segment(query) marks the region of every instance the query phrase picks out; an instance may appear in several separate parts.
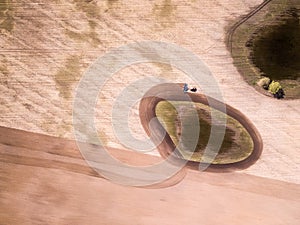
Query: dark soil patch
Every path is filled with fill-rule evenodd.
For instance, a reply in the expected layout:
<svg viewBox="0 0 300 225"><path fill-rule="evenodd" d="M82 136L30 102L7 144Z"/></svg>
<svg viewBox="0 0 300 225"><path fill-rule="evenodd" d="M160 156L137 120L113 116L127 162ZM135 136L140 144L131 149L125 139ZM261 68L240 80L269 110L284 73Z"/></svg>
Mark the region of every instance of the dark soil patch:
<svg viewBox="0 0 300 225"><path fill-rule="evenodd" d="M300 0L273 0L266 5L245 21L244 22L245 15L239 18L230 22L227 28L228 33L227 40L231 40L226 42L228 49L231 53L233 60L235 66L244 79L249 85L254 86L256 90L264 94L266 93L262 88L258 87L257 82L264 77L268 77L273 80L279 81L285 93L285 99L300 99L300 26L299 22L300 18ZM234 30L235 24L240 24ZM243 24L239 21L244 21Z"/></svg>
<svg viewBox="0 0 300 225"><path fill-rule="evenodd" d="M249 40L248 45L251 49L251 58L254 64L262 71L264 75L274 80L282 80L286 79L297 80L300 76L300 10L292 8L283 13L278 20L278 24L260 28L256 35Z"/></svg>

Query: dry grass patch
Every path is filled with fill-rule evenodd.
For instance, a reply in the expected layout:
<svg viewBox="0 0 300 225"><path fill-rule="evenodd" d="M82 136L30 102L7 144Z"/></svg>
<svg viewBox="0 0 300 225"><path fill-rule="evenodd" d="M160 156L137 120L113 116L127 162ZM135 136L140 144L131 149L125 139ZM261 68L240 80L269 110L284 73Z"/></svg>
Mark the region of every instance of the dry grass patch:
<svg viewBox="0 0 300 225"><path fill-rule="evenodd" d="M173 102L161 101L156 108L156 113L159 120L165 128L173 141L180 151L183 156L187 159L192 155L189 160L198 162L201 161L211 161L207 158L202 158L204 155L204 151L210 137L211 131L211 111L214 110L207 106L200 103L179 102L171 101ZM250 136L244 127L235 119L220 112L215 110L217 117L221 117L226 116L227 120L224 139L221 147L216 157L213 161L214 164L221 164L237 162L247 158L251 153L253 149L253 142ZM189 130L184 136L181 129L186 128L192 123L194 123L191 118L192 116L192 107L197 111L199 120L200 128L198 143L194 152L192 154L194 141L190 139L189 132L193 132L193 130ZM176 111L176 108L181 110L182 112ZM181 144L178 142L181 138Z"/></svg>

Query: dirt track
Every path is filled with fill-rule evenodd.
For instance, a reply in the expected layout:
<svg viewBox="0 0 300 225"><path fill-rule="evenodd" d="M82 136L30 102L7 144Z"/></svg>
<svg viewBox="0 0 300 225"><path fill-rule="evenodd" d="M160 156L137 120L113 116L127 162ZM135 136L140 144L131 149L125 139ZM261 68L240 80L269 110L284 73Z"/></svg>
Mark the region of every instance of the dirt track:
<svg viewBox="0 0 300 225"><path fill-rule="evenodd" d="M14 18L14 28L12 32L4 32L0 34L1 55L0 76L0 109L1 113L0 144L0 224L123 224L201 224L210 225L221 224L266 225L299 224L300 192L299 184L300 180L299 166L300 120L299 101L277 101L262 95L245 83L232 63L232 59L225 45L225 30L228 21L247 14L264 0L212 0L198 1L172 0L170 5L168 0L142 1L138 0L98 1L91 1L87 7L82 7L77 3L89 1L58 0L46 1L12 0L12 10ZM166 184L167 188L158 188L146 189L120 186L103 179L86 165L79 154L75 142L36 133L72 139L72 101L76 83L87 67L112 48L141 40L153 40L175 43L197 54L207 65L218 82L226 102L246 115L258 129L264 141L264 151L257 163L243 171L228 173L201 173L197 171L186 169L178 177L179 183ZM136 66L120 72L109 81L105 89L105 95L100 96L101 107L97 118L101 118L99 129L107 140L107 144L114 147L120 144L112 137L110 105L118 94L115 90L120 90L135 80L148 74L169 79L175 82L189 82L185 76L173 68L156 65L151 65L147 67ZM162 159L147 155L138 155L133 152L111 149L111 154L120 160L140 166L158 162ZM136 134L141 134L138 111L137 109L131 127ZM86 10L91 8L99 13L96 17L90 15ZM162 12L165 8L170 10L166 13ZM4 127L22 129L16 130Z"/></svg>
<svg viewBox="0 0 300 225"><path fill-rule="evenodd" d="M288 224L295 225L299 223L300 191L299 185L235 172L231 173L206 173L185 169L173 180L167 181L160 186L143 188L138 188L116 185L104 179L89 168L81 156L74 141L21 131L9 128L0 127L0 224L124 224L203 224L207 225L222 224L236 224L251 225L256 224L267 225ZM159 162L161 158L121 150L109 149L110 153L123 162L140 166Z"/></svg>
<svg viewBox="0 0 300 225"><path fill-rule="evenodd" d="M249 118L259 131L264 141L264 152L256 164L246 169L248 174L295 183L300 183L299 170L299 108L300 101L280 101L268 98L257 92L244 81L233 64L230 54L225 45L225 32L229 21L246 15L264 1L260 0L243 1L239 0L229 0L193 1L173 0L168 4L166 0L148 1L129 0L125 1L100 1L92 1L85 7L78 6L77 1L50 1L46 4L36 1L12 1L14 20L14 31L1 33L0 42L2 55L0 68L1 118L0 125L59 137L74 139L72 131L72 103L77 83L85 71L96 59L115 47L142 40L151 40L175 43L195 53L208 67L218 82L226 103L237 109ZM187 76L174 68L156 65L136 65L121 71L108 81L99 98L102 104L97 106L96 125L100 135L109 147L122 148L111 128L111 112L112 104L119 94L121 90L137 79L142 78L150 74L157 77L162 77L177 83L190 82ZM133 111L130 127L135 135L142 139L147 137L140 124L138 107ZM99 16L93 17L85 11L91 8L99 12ZM164 9L172 9L170 14L163 14ZM93 29L93 21L99 25ZM102 40L100 45L96 40Z"/></svg>
<svg viewBox="0 0 300 225"><path fill-rule="evenodd" d="M39 168L52 169L56 169L89 176L105 178L98 173L88 165L82 156L75 141L52 137L4 127L0 127L0 161L5 164L13 164ZM149 166L160 162L163 160L158 157L117 149L105 147L105 149L99 146L89 145L87 143L86 148L90 148L96 151L107 151L116 159L125 164L128 164L132 166ZM178 183L184 178L186 171L184 170L179 171L172 177L160 183L146 186L148 188L159 188L172 186ZM103 158L103 164L110 164L111 162ZM116 172L113 176L120 176Z"/></svg>
<svg viewBox="0 0 300 225"><path fill-rule="evenodd" d="M262 9L272 1L273 0L267 0L263 2L252 11L245 16L239 21L232 26L229 31L228 38L227 40L230 51L232 51L232 37L237 28Z"/></svg>
<svg viewBox="0 0 300 225"><path fill-rule="evenodd" d="M151 88L144 96L140 103L140 115L142 124L148 135L150 135L150 130L149 125L151 120L156 117L155 110L156 105L161 101L165 100L172 101L189 101L198 102L206 105L210 104L213 108L221 110L222 103L214 99L199 93L183 93L182 89L177 84L165 83ZM237 169L243 169L247 168L257 161L262 153L263 143L260 134L248 118L240 112L232 107L226 104L226 113L237 120L243 125L250 135L254 144L253 151L249 157L239 162L226 164L211 164L208 169L208 171L218 171L222 172L227 171L231 171ZM165 158L170 157L170 154L175 151L175 154L182 158L181 153L177 150L175 145L170 137L167 133L163 140L157 147L161 155ZM158 121L154 120L156 124L151 124L155 127L158 134L156 135L152 133L153 142L157 144L156 140L160 140L160 134L164 133L164 129ZM189 161L186 165L197 170L199 167L199 163Z"/></svg>

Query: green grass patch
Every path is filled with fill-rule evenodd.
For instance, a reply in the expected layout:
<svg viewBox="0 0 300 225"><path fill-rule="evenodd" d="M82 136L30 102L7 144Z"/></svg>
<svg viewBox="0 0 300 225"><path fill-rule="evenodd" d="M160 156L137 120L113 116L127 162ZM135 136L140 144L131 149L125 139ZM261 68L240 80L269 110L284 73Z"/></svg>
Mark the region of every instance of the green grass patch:
<svg viewBox="0 0 300 225"><path fill-rule="evenodd" d="M0 61L0 72L5 76L3 77L7 77L9 75L9 71L7 65L7 61L4 57L4 59Z"/></svg>
<svg viewBox="0 0 300 225"><path fill-rule="evenodd" d="M227 119L224 139L220 149L213 161L214 164L221 164L237 162L247 158L251 153L253 149L253 142L250 136L243 126L235 119L225 114L200 103L195 103L176 101L169 102L167 101L161 101L156 107L156 114L158 118L183 156L187 159L198 162L209 162L210 158L204 158L204 152L211 134L211 112L214 111L214 115L216 115L216 119L223 118ZM196 125L200 124L200 133L197 126ZM196 119L199 121L195 121L195 111L196 113ZM196 140L191 140L195 138L196 136Z"/></svg>
<svg viewBox="0 0 300 225"><path fill-rule="evenodd" d="M81 69L81 61L79 56L73 55L66 59L65 65L55 74L55 81L58 89L60 93L60 96L67 99L71 97L71 93L73 84L78 81L81 76L80 67Z"/></svg>
<svg viewBox="0 0 300 225"><path fill-rule="evenodd" d="M177 7L175 4L174 6L171 0L164 0L162 4L155 4L153 8L153 12L157 21L163 28L172 27L173 27L176 22L175 18Z"/></svg>
<svg viewBox="0 0 300 225"><path fill-rule="evenodd" d="M98 35L96 31L97 26L97 22L96 22L99 17L100 13L100 10L96 2L92 1L87 1L75 0L74 3L76 7L76 9L81 11L85 13L88 24L88 26L87 30L79 32L73 30L67 29L65 30L67 36L76 41L81 42L89 42L93 47L97 47L101 44L101 40L98 37Z"/></svg>
<svg viewBox="0 0 300 225"><path fill-rule="evenodd" d="M88 18L95 18L99 16L100 12L100 10L95 1L87 0L89 1L78 0L74 0L74 2L76 6L76 8L80 10L85 13Z"/></svg>
<svg viewBox="0 0 300 225"><path fill-rule="evenodd" d="M96 47L101 44L101 40L98 37L98 35L94 29L90 28L89 31L85 32L77 32L70 30L66 29L66 35L72 39L79 42L89 42L92 46Z"/></svg>
<svg viewBox="0 0 300 225"><path fill-rule="evenodd" d="M4 30L8 32L10 32L13 30L14 24L13 10L11 5L11 1L9 0L0 0L0 32L2 29L2 31Z"/></svg>

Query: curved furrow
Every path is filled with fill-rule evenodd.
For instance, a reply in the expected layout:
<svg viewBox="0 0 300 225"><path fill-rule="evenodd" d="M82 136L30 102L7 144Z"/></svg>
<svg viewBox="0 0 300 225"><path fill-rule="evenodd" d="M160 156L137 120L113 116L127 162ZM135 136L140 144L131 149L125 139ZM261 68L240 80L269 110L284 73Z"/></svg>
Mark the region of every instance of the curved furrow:
<svg viewBox="0 0 300 225"><path fill-rule="evenodd" d="M151 138L156 145L163 158L171 160L171 162L175 162L184 160L186 164L188 168L199 169L200 163L192 161L185 161L169 135L158 120L152 120L156 117L155 108L158 103L165 100L172 101L190 101L204 104L221 111L232 117L242 124L242 125L251 136L254 145L252 153L245 159L239 162L223 164L210 164L207 171L221 172L245 169L255 163L259 158L262 152L263 146L263 141L257 129L246 116L236 109L226 104L226 113L222 109L222 105L224 104L210 97L197 93L184 93L178 84L162 84L154 87L147 92L141 101L139 111L140 109L140 116L141 122L146 132ZM161 135L165 135L162 141L160 143ZM170 154L175 153L175 157ZM151 132L150 129L150 120L151 122ZM201 165L205 165L203 162Z"/></svg>

